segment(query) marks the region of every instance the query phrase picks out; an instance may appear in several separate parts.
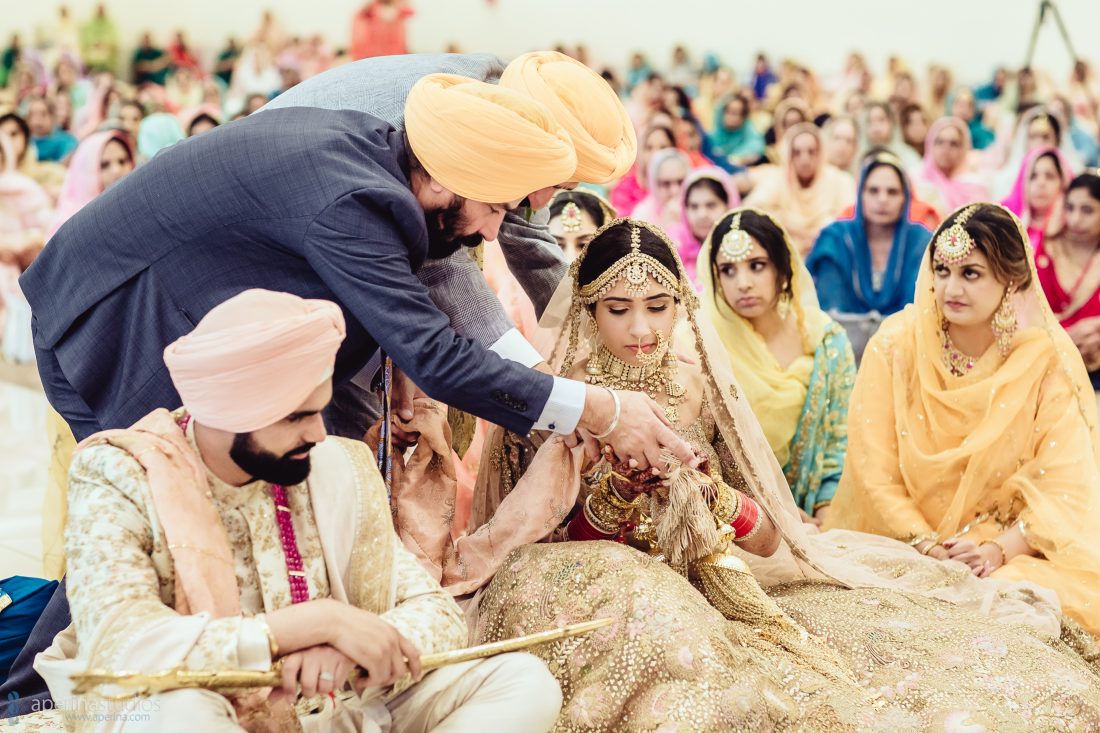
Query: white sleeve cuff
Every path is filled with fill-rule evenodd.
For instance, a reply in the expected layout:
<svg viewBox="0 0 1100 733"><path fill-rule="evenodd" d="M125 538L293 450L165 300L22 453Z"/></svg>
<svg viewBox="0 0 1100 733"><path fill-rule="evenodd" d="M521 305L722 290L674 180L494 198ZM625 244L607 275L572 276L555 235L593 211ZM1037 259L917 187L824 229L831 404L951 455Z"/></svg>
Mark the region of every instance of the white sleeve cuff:
<svg viewBox="0 0 1100 733"><path fill-rule="evenodd" d="M270 654L271 648L265 621L247 617L241 619L238 630L237 650L238 662L242 669L265 671L271 668L273 661Z"/></svg>
<svg viewBox="0 0 1100 733"><path fill-rule="evenodd" d="M503 358L519 363L529 368L545 361L544 357L527 341L517 329L513 327L506 332L491 345L489 349Z"/></svg>
<svg viewBox="0 0 1100 733"><path fill-rule="evenodd" d="M554 384L540 417L534 424L534 429L553 431L562 434L572 433L576 428L584 409L586 391L584 383L560 377L554 377Z"/></svg>

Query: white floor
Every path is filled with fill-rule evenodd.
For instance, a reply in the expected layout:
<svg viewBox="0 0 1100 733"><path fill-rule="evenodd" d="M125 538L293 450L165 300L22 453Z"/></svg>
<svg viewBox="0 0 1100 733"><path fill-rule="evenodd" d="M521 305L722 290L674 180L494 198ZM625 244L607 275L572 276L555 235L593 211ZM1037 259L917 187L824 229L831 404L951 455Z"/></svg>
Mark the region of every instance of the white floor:
<svg viewBox="0 0 1100 733"><path fill-rule="evenodd" d="M41 391L0 380L0 579L15 575L42 576L41 510L46 484L49 453L45 426L46 400Z"/></svg>

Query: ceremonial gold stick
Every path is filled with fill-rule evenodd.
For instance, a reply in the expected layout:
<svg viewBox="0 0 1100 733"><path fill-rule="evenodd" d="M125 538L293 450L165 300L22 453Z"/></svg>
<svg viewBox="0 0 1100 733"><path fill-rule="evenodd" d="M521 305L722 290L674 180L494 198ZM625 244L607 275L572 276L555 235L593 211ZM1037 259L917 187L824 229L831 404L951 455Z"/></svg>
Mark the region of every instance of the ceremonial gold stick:
<svg viewBox="0 0 1100 733"><path fill-rule="evenodd" d="M107 700L124 700L136 697L142 697L169 690L187 688L199 688L217 690L249 688L278 687L282 685L281 665L277 664L269 671L241 670L191 670L179 668L157 672L145 673L90 670L72 675L73 693L78 695L93 694ZM605 618L575 624L519 637L452 651L423 655L420 660L424 672L449 665L489 657L508 652L518 651L542 644L588 633L612 623L613 619ZM107 695L96 690L104 685L120 687L128 691L117 695Z"/></svg>

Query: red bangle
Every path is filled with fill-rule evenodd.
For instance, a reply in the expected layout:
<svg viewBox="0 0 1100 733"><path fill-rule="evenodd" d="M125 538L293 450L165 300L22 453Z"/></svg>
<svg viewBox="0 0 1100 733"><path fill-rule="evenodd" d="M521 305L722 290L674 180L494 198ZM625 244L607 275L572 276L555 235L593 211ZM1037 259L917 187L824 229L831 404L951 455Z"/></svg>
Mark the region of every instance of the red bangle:
<svg viewBox="0 0 1100 733"><path fill-rule="evenodd" d="M594 528L588 520L583 511L579 511L568 525L567 532L569 539L574 541L605 540L612 538L614 535L605 534Z"/></svg>
<svg viewBox="0 0 1100 733"><path fill-rule="evenodd" d="M741 495L741 505L739 511L731 521L730 525L734 531L735 540L747 537L756 527L759 517L759 508L755 501L747 496Z"/></svg>

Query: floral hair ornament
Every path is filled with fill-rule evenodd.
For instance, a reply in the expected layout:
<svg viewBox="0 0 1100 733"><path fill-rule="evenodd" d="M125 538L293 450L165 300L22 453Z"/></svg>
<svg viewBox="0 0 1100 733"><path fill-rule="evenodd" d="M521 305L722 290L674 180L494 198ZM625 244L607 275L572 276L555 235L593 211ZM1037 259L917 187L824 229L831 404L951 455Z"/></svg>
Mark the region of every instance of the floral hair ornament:
<svg viewBox="0 0 1100 733"><path fill-rule="evenodd" d="M563 229L566 233L576 233L580 231L583 225L582 212L580 207L574 202L567 202L560 213Z"/></svg>
<svg viewBox="0 0 1100 733"><path fill-rule="evenodd" d="M741 214L737 213L731 221L730 230L723 236L718 250L731 261L739 263L748 259L752 249L752 240L750 235L740 228Z"/></svg>
<svg viewBox="0 0 1100 733"><path fill-rule="evenodd" d="M967 258L975 248L975 242L971 235L964 228L965 223L977 209L978 205L971 205L964 209L955 219L954 223L948 228L940 233L936 239L935 246L935 259L942 264L955 265Z"/></svg>

